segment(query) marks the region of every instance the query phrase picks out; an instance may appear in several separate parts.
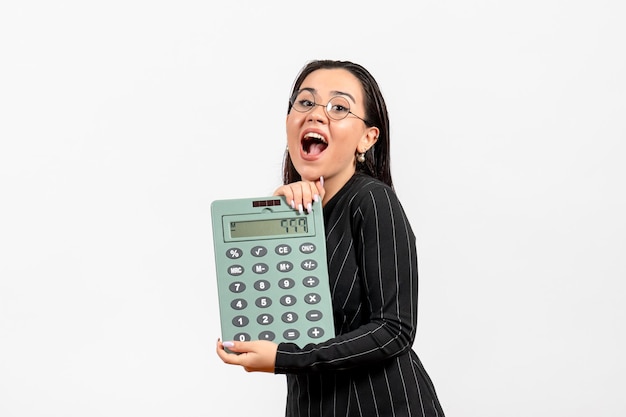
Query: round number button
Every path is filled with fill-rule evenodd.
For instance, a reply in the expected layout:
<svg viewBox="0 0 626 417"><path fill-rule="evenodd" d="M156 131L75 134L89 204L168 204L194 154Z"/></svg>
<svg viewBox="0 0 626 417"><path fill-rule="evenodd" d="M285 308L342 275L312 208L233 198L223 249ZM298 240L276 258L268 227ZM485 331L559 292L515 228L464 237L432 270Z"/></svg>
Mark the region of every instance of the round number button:
<svg viewBox="0 0 626 417"><path fill-rule="evenodd" d="M250 335L244 332L240 333L237 333L233 338L233 340L240 341L250 341L251 339Z"/></svg>
<svg viewBox="0 0 626 417"><path fill-rule="evenodd" d="M254 288L258 291L264 291L269 289L270 287L270 282L266 280L259 280L254 283Z"/></svg>
<svg viewBox="0 0 626 417"><path fill-rule="evenodd" d="M255 304L257 307L262 308L266 308L272 305L272 302L271 298L265 297L260 297L256 299Z"/></svg>
<svg viewBox="0 0 626 417"><path fill-rule="evenodd" d="M282 278L284 279L280 279L278 282L279 287L283 289L289 289L294 287L295 283L295 282L293 279L289 278Z"/></svg>
<svg viewBox="0 0 626 417"><path fill-rule="evenodd" d="M247 301L244 299L235 299L231 302L230 306L235 310L242 310L246 308L247 306Z"/></svg>
<svg viewBox="0 0 626 417"><path fill-rule="evenodd" d="M229 290L234 293L240 293L244 291L245 291L246 287L245 283L237 281L238 282L234 282L229 285Z"/></svg>
<svg viewBox="0 0 626 417"><path fill-rule="evenodd" d="M284 296L280 298L280 301L281 305L286 306L290 306L295 304L297 300L295 299L297 298L292 295L284 295Z"/></svg>
<svg viewBox="0 0 626 417"><path fill-rule="evenodd" d="M294 312L286 312L282 314L281 319L283 322L288 323L292 323L297 321L298 319L298 315Z"/></svg>
<svg viewBox="0 0 626 417"><path fill-rule="evenodd" d="M245 327L247 324L248 326L249 321L248 317L244 316L235 316L232 320L232 324L237 327Z"/></svg>

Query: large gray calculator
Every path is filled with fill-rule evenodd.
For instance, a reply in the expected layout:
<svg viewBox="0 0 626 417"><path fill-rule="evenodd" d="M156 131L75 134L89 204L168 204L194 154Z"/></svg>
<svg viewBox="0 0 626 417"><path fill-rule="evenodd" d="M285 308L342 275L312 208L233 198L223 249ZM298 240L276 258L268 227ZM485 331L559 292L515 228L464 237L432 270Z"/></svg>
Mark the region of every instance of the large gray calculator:
<svg viewBox="0 0 626 417"><path fill-rule="evenodd" d="M222 339L239 341L264 340L295 343L301 347L309 343L319 343L334 336L334 328L327 265L322 203L313 203L313 213L299 213L288 205L283 197L270 197L218 200L212 203L211 210Z"/></svg>

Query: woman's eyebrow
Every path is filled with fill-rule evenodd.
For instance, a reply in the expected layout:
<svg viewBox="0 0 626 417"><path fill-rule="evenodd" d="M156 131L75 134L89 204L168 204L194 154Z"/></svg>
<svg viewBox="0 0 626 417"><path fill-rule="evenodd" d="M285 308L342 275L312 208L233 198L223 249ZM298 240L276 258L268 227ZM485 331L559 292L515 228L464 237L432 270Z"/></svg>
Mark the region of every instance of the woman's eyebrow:
<svg viewBox="0 0 626 417"><path fill-rule="evenodd" d="M345 96L351 99L352 102L356 104L356 102L353 96L349 93L336 90L332 90L334 91L330 91L330 95L333 96L342 95L340 96ZM298 90L299 92L304 91L308 91L314 94L318 93L317 92L316 88L305 87Z"/></svg>
<svg viewBox="0 0 626 417"><path fill-rule="evenodd" d="M353 102L354 103L356 104L356 102L353 96L350 94L349 93L335 90L336 91L331 91L331 95L334 96L340 95L349 97Z"/></svg>

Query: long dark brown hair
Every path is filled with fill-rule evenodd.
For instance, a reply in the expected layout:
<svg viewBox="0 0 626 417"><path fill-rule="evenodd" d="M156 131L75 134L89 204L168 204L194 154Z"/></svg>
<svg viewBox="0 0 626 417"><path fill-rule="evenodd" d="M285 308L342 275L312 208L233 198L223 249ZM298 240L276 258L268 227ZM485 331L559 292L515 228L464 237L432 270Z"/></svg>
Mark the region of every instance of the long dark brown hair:
<svg viewBox="0 0 626 417"><path fill-rule="evenodd" d="M366 152L364 163L357 162L356 171L378 179L393 188L390 165L389 119L386 105L381 91L378 84L369 71L360 65L349 61L325 60L316 60L308 63L302 68L293 85L291 97L297 94L305 78L311 73L320 69L345 69L354 75L360 82L364 92L365 120L368 127L376 126L379 130L378 139L372 149ZM301 180L301 176L296 170L293 164L288 151L286 151L283 163L283 183L287 184ZM291 110L291 100L289 100L288 114Z"/></svg>

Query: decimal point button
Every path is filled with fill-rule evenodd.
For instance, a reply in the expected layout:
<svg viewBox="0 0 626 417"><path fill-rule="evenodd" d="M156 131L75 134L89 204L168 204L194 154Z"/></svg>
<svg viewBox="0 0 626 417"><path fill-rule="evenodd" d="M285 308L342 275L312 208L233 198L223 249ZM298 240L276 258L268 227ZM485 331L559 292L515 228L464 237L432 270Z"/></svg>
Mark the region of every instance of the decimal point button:
<svg viewBox="0 0 626 417"><path fill-rule="evenodd" d="M259 340L265 340L272 341L275 339L275 335L273 332L269 331L264 331L259 334Z"/></svg>

